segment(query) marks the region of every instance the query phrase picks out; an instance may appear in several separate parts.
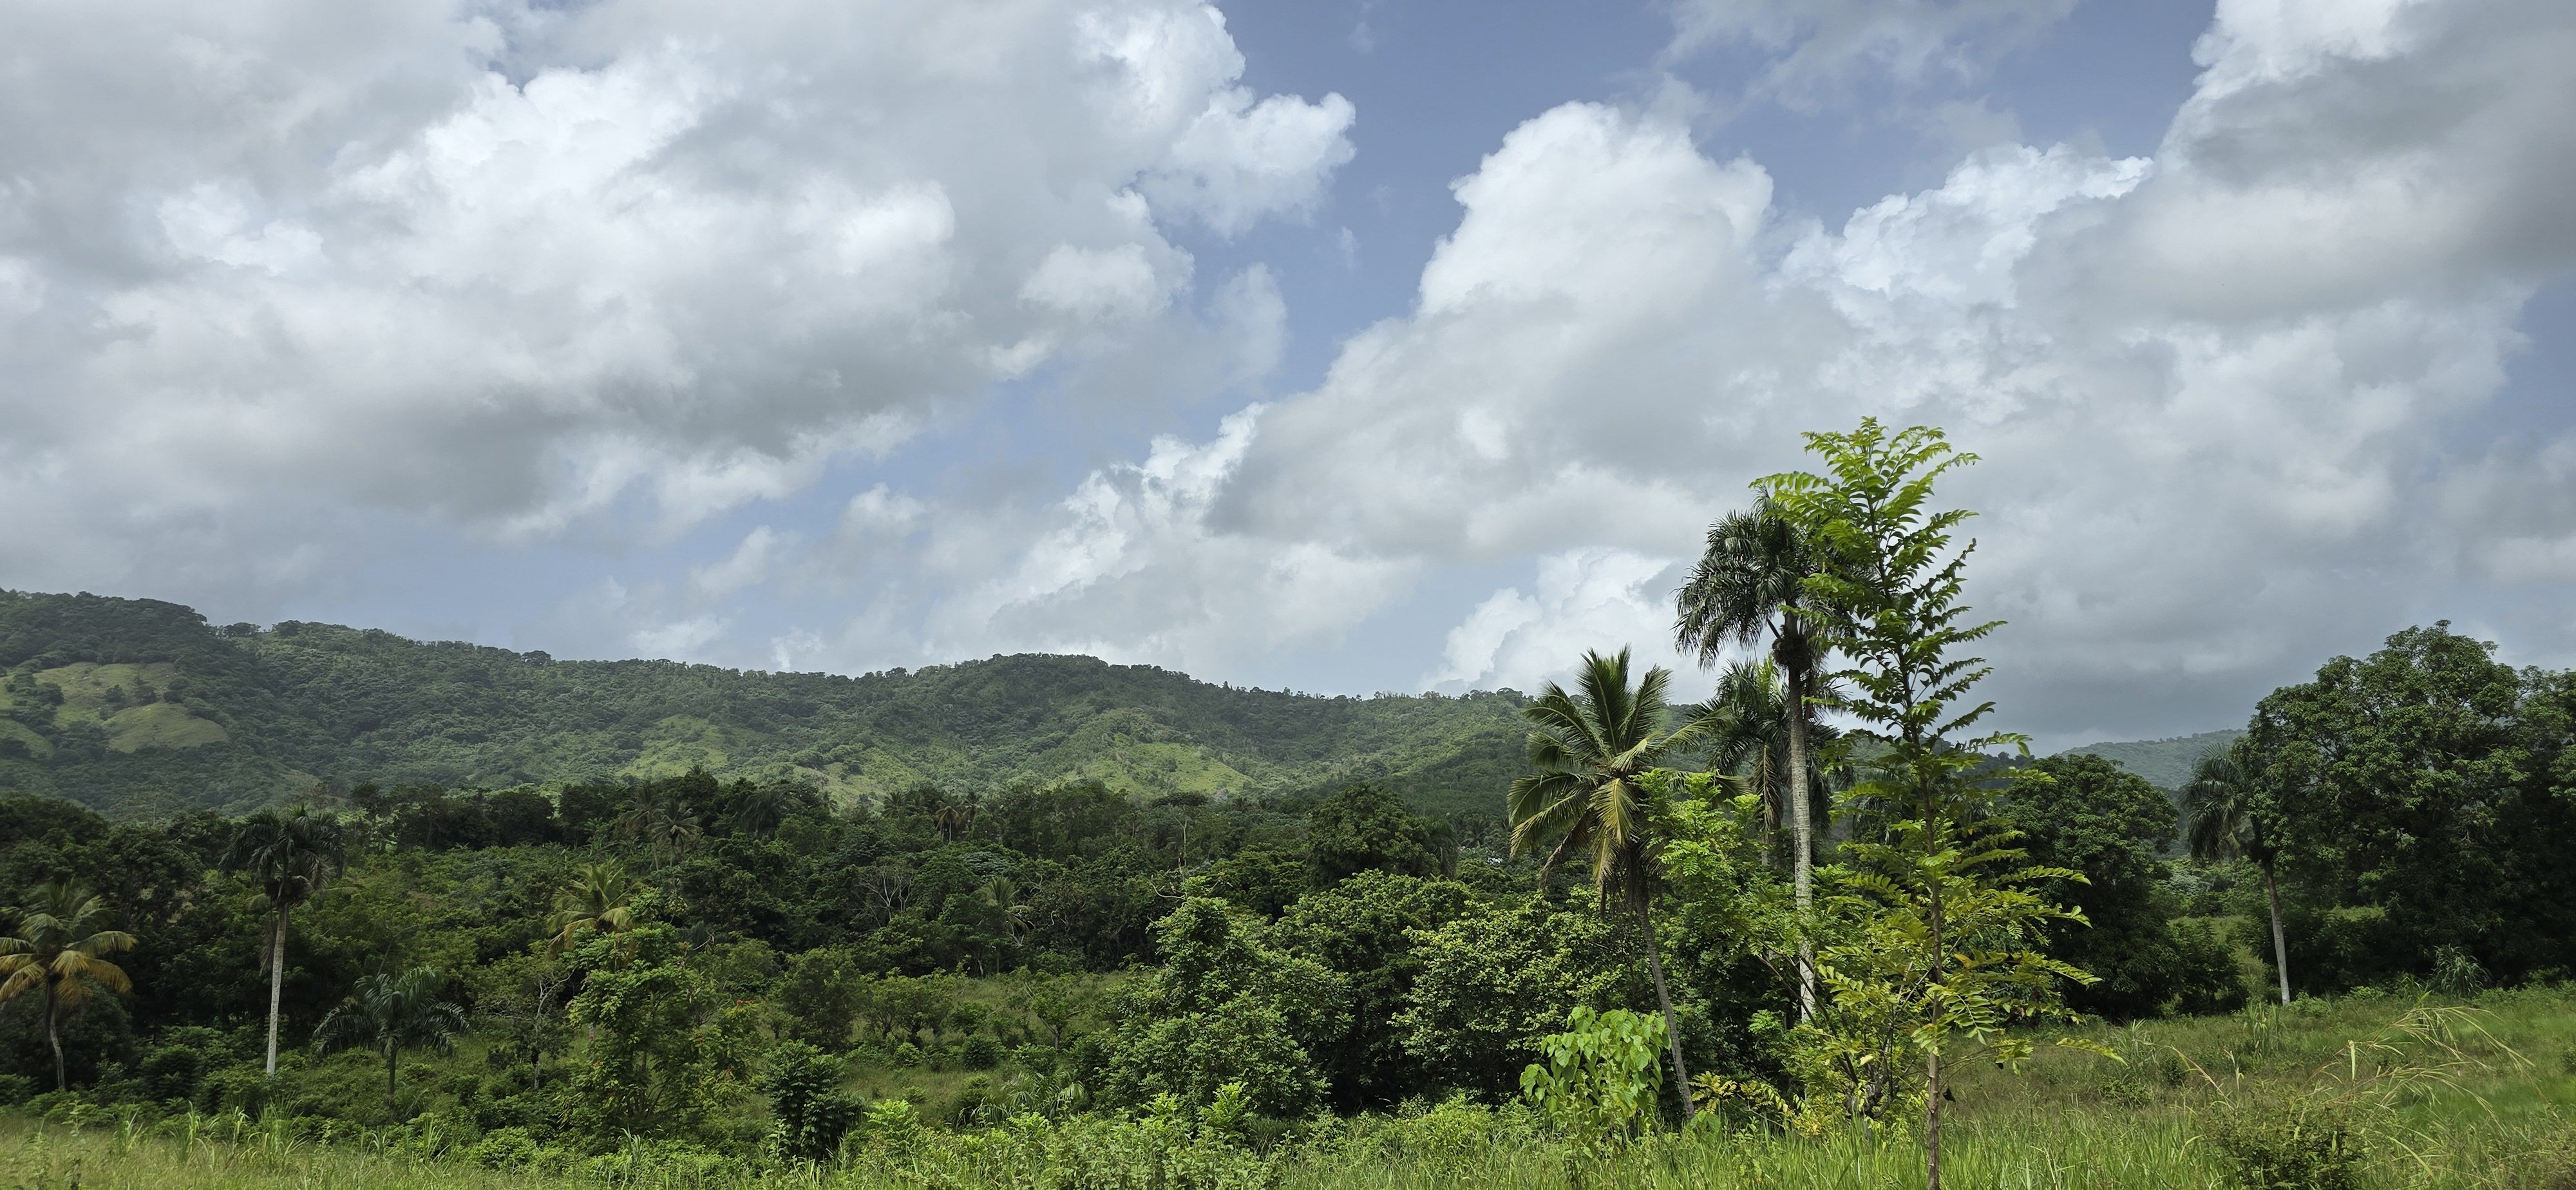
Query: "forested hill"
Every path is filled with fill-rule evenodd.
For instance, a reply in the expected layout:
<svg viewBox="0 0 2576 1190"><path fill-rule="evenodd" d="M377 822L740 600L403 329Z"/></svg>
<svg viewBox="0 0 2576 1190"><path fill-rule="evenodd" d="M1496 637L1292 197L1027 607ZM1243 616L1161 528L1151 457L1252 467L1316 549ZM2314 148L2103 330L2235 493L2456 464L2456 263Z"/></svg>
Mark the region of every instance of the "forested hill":
<svg viewBox="0 0 2576 1190"><path fill-rule="evenodd" d="M2071 754L2097 755L2120 765L2169 793L2177 790L2190 779L2191 769L2205 753L2224 748L2245 733L2240 729L2225 729L2180 737L2144 741L2095 743L2067 750Z"/></svg>
<svg viewBox="0 0 2576 1190"><path fill-rule="evenodd" d="M415 783L488 788L707 769L725 777L799 777L846 799L933 783L961 792L1084 777L1141 795L1319 791L1362 778L1384 783L1425 813L1498 818L1501 789L1522 769L1519 695L1328 697L1222 687L1149 666L1114 666L1089 657L1026 655L856 677L748 672L663 661L589 662L314 623L214 626L190 608L155 600L0 592L0 790L55 794L115 813L149 813L192 806L237 811L329 785Z"/></svg>

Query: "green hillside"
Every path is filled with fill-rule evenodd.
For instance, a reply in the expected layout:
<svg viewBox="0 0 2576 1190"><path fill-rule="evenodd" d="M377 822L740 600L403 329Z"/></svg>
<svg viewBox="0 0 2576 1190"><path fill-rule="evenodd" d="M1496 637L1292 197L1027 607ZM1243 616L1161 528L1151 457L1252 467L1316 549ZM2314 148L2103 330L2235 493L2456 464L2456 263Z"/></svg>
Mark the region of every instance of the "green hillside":
<svg viewBox="0 0 2576 1190"><path fill-rule="evenodd" d="M724 776L801 778L847 801L929 783L966 791L1087 777L1138 795L1316 791L1364 777L1390 785L1419 809L1440 815L1498 817L1501 790L1521 769L1519 695L1328 697L1215 686L1150 666L1114 666L1089 657L1026 655L856 677L749 672L663 661L582 662L309 622L214 627L190 608L158 601L0 591L0 790L57 794L104 810L137 812L193 806L236 811L328 785L417 783L492 788L707 769Z"/></svg>
<svg viewBox="0 0 2576 1190"><path fill-rule="evenodd" d="M2170 794L2188 781L2192 766L2206 753L2226 746L2245 733L2240 729L2223 729L2186 736L2144 741L2094 743L2066 750L2068 754L2089 754L2111 760Z"/></svg>

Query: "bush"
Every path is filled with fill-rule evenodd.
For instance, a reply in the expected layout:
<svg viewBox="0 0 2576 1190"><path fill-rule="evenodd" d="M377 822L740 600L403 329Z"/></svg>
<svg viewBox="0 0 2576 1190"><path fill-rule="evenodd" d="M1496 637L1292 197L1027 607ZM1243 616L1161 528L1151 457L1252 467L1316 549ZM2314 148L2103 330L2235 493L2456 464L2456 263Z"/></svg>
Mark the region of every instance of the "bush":
<svg viewBox="0 0 2576 1190"><path fill-rule="evenodd" d="M2276 1097L2223 1101L2204 1114L2201 1134L2220 1155L2238 1184L2250 1190L2357 1190L2362 1185L2363 1139L2353 1104L2325 1095L2284 1093Z"/></svg>
<svg viewBox="0 0 2576 1190"><path fill-rule="evenodd" d="M819 1162L831 1158L838 1150L843 1138L858 1121L863 1110L859 1101L842 1090L843 1063L802 1042L786 1041L773 1050L760 1087L769 1096L773 1122L768 1141L773 1152L785 1162Z"/></svg>
<svg viewBox="0 0 2576 1190"><path fill-rule="evenodd" d="M979 1035L966 1038L958 1047L958 1057L960 1065L967 1070L988 1070L999 1064L1005 1057L1004 1047L992 1038Z"/></svg>

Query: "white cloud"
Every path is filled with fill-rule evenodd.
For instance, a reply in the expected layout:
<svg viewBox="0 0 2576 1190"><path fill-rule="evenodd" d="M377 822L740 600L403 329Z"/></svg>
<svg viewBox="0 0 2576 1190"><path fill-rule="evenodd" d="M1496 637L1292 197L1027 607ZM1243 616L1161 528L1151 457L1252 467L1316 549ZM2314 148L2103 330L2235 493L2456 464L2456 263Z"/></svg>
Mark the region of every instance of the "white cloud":
<svg viewBox="0 0 2576 1190"><path fill-rule="evenodd" d="M1539 559L1533 596L1511 587L1496 592L1447 635L1440 668L1425 679L1425 686L1452 692L1503 687L1534 691L1550 678L1561 675L1586 650L1609 654L1631 647L1637 672L1656 664L1687 673L1688 665L1670 644L1670 598L1678 570L1673 560L1596 547L1565 551ZM1684 686L1700 684L1685 675Z"/></svg>
<svg viewBox="0 0 2576 1190"><path fill-rule="evenodd" d="M994 383L1053 363L1069 392L1160 392L1277 356L1277 317L1233 283L1210 302L1165 226L1195 220L1227 232L1311 208L1350 150L1348 101L1256 94L1236 84L1245 66L1212 6L1187 0L1062 3L703 6L646 1L359 6L268 0L234 6L16 7L0 17L0 44L26 48L0 76L0 105L21 116L0 129L0 348L14 379L0 399L0 500L25 513L0 532L16 583L90 582L200 548L208 557L333 536L345 509L425 517L503 540L544 541L633 518L662 533L809 486L833 460L881 454ZM114 496L64 492L45 475L116 473Z"/></svg>
<svg viewBox="0 0 2576 1190"><path fill-rule="evenodd" d="M1462 221L1424 269L1416 310L1352 337L1319 388L1269 405L1254 436L1157 445L1155 459L1222 458L1190 486L1188 548L1146 552L1122 519L1154 505L1142 492L1101 501L1021 563L1045 590L1085 591L1113 572L1120 592L1151 592L1148 628L1097 610L1066 614L1098 644L1221 672L1249 647L1218 632L1295 618L1301 643L1384 612L1421 576L1543 557L1535 588L1505 588L1453 620L1434 684L1531 683L1593 646L1662 645L1664 593L1648 581L1761 473L1798 463L1797 431L1849 425L1864 413L1944 425L1987 460L1951 485L1952 497L1980 511L1974 594L1982 610L2014 621L1992 644L2007 714L2062 744L2106 724L2179 731L2233 720L2253 693L2419 616L2464 578L2557 575L2565 536L2546 515L2473 517L2518 492L2532 508L2564 508L2567 470L2503 462L2446 479L2445 430L2500 389L2530 277L2566 268L2562 230L2523 222L2514 250L2469 250L2478 211L2512 220L2554 192L2562 162L2491 154L2491 144L2563 136L2544 116L2568 78L2525 59L2575 26L2564 9L2497 3L2401 13L2405 37L2320 25L2312 53L2269 26L2270 77L2251 86L2213 69L2154 160L2105 158L2068 146L1998 146L1968 156L1937 188L1889 197L1832 226L1779 221L1759 165L1712 160L1659 116L1576 103L1531 119L1457 187ZM1209 575L1202 561L1257 547L1279 557L1299 547L1378 577L1321 604L1299 588ZM2400 128L2357 128L2346 71L2366 67L2395 95L2412 79L2488 78L2462 105ZM2403 225L2449 239L2439 252L2353 253L2349 238ZM2238 32L2225 13L2203 50L2217 62ZM2394 161L2423 184L2373 192ZM2297 151L2244 155L2252 141Z"/></svg>

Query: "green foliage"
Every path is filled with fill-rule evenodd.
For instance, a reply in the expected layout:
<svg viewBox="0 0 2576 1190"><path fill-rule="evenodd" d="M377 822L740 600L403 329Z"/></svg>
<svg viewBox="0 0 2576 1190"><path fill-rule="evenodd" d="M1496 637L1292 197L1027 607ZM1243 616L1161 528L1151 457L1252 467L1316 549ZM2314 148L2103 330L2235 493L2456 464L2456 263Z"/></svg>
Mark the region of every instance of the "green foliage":
<svg viewBox="0 0 2576 1190"><path fill-rule="evenodd" d="M1118 1011L1123 1017L1098 1090L1107 1104L1142 1105L1168 1093L1187 1103L1207 1103L1225 1084L1241 1084L1257 1111L1274 1116L1300 1117L1321 1104L1329 1083L1311 1055L1349 1027L1348 994L1342 979L1314 962L1270 948L1253 922L1235 918L1222 901L1190 897L1155 927L1156 945L1166 959L1162 968L1130 989Z"/></svg>
<svg viewBox="0 0 2576 1190"><path fill-rule="evenodd" d="M1286 953L1310 960L1341 977L1350 997L1351 1029L1310 1055L1321 1064L1336 1106L1346 1110L1392 1104L1433 1090L1437 1084L1408 1056L1397 1016L1404 1010L1422 967L1416 939L1477 909L1476 898L1466 886L1454 882L1425 880L1368 870L1296 901L1277 921L1269 936Z"/></svg>
<svg viewBox="0 0 2576 1190"><path fill-rule="evenodd" d="M2563 859L2576 845L2576 822L2563 808L2576 773L2566 762L2573 699L2566 675L2521 673L2492 659L2493 646L2452 632L2446 622L2395 634L2368 659L2335 658L2306 683L2277 690L2258 704L2242 754L2255 795L2251 811L2312 903L2376 909L2383 914L2377 970L2317 971L2323 991L2349 980L2432 974L2441 946L2459 946L2481 969L2511 981L2544 969L2567 971L2563 940L2576 934L2576 873Z"/></svg>
<svg viewBox="0 0 2576 1190"><path fill-rule="evenodd" d="M1499 905L1480 906L1443 926L1417 934L1413 957L1419 969L1395 1022L1405 1050L1430 1079L1499 1101L1515 1092L1514 1073L1539 1058L1538 1039L1554 1030L1576 1006L1603 1009L1647 1003L1652 991L1641 986L1610 928L1594 914L1574 911L1531 897Z"/></svg>
<svg viewBox="0 0 2576 1190"><path fill-rule="evenodd" d="M2095 755L2064 755L2040 760L2033 767L2050 780L2018 783L2001 811L2023 834L2023 845L2032 864L2080 872L2083 880L2052 882L2041 891L2051 900L2082 913L2084 925L2068 921L2051 930L2045 948L2054 956L2095 976L2095 982L2068 989L2065 1001L2074 1009L2126 1021L2159 1015L2186 1000L2197 1006L2242 1004L2242 981L2230 961L2216 971L2205 952L2187 961L2173 923L2179 907L2167 890L2163 853L2176 837L2176 820L2168 798L2144 780Z"/></svg>
<svg viewBox="0 0 2576 1190"><path fill-rule="evenodd" d="M2250 1190L2356 1190L2363 1185L2364 1162L2363 1139L2353 1118L2354 1106L2341 1100L2304 1095L2289 1095L2229 1103L2207 1115L2202 1136L2224 1158L2236 1184Z"/></svg>
<svg viewBox="0 0 2576 1190"><path fill-rule="evenodd" d="M354 1046L376 1049L386 1060L386 1109L389 1117L398 1116L397 1078L400 1053L407 1048L447 1049L468 1029L464 1008L440 997L446 977L431 967L417 967L399 974L385 973L363 979L347 1001L327 1015L316 1030L313 1043L317 1054Z"/></svg>
<svg viewBox="0 0 2576 1190"><path fill-rule="evenodd" d="M1774 474L1759 486L1834 559L1806 581L1814 621L1836 626L1835 646L1848 659L1823 702L1857 719L1885 748L1849 795L1883 820L1886 841L1854 839L1829 880L1848 926L1818 959L1835 1006L1823 1023L1825 1061L1864 1114L1896 1099L1893 1070L1918 1053L1925 1062L1928 1178L1938 1190L1941 1064L1956 1039L1992 1048L2011 1061L2027 1051L2028 1040L2005 1033L2006 1023L2054 1010L2060 981L2090 983L2091 976L2042 952L2045 930L2083 917L2042 897L2045 881L2083 879L2071 869L2026 866L2014 831L1991 816L1994 792L1980 777L1984 749L2027 744L2007 732L1960 739L1993 711L1992 703L1965 701L1989 669L1980 658L1957 655L1999 625L1967 621L1963 572L1974 543L1953 550L1954 531L1971 513L1931 507L1937 480L1976 457L1953 450L1936 428L1912 427L1891 434L1866 418L1855 432L1806 435L1827 472Z"/></svg>
<svg viewBox="0 0 2576 1190"><path fill-rule="evenodd" d="M1407 812L1398 798L1368 783L1355 784L1328 797L1309 814L1308 853L1314 887L1325 887L1361 872L1376 871L1419 877L1437 875L1440 868L1431 821Z"/></svg>
<svg viewBox="0 0 2576 1190"><path fill-rule="evenodd" d="M602 938L576 952L576 964L584 970L582 989L569 1005L570 1021L589 1032L589 1062L577 1069L571 1088L576 1106L571 1121L573 1131L600 1140L629 1135L685 1140L700 1133L723 1085L740 1066L745 1021L725 1009L713 980L687 962L669 928L649 926L632 931L630 947Z"/></svg>
<svg viewBox="0 0 2576 1190"><path fill-rule="evenodd" d="M801 1042L786 1040L771 1050L758 1088L768 1096L772 1122L768 1145L781 1159L793 1162L821 1162L836 1154L843 1138L861 1118L865 1105L842 1089L843 1069L841 1061Z"/></svg>
<svg viewBox="0 0 2576 1190"><path fill-rule="evenodd" d="M663 661L577 662L313 623L217 629L188 608L156 601L0 592L0 672L18 672L0 694L0 789L61 795L98 807L246 809L308 791L316 781L496 787L679 775L694 767L767 785L798 780L847 801L880 799L920 783L995 790L1095 778L1116 794L1321 793L1368 780L1437 815L1484 812L1514 767L1513 696L1332 698L1206 685L1151 666L1112 666L1090 658L1028 655L876 675L766 674ZM159 701L100 718L112 684Z"/></svg>
<svg viewBox="0 0 2576 1190"><path fill-rule="evenodd" d="M1601 1014L1579 1006L1568 1015L1566 1031L1547 1036L1538 1043L1544 1061L1525 1067L1520 1079L1522 1094L1584 1153L1600 1153L1626 1144L1652 1120L1660 1077L1657 1051L1666 1040L1661 1023L1652 1017L1616 1009Z"/></svg>

